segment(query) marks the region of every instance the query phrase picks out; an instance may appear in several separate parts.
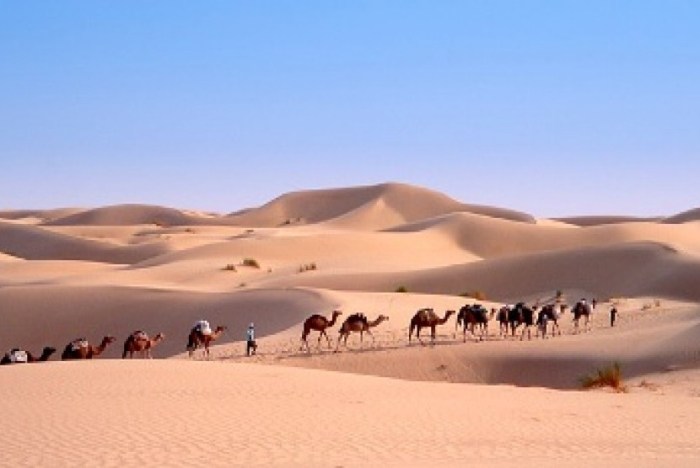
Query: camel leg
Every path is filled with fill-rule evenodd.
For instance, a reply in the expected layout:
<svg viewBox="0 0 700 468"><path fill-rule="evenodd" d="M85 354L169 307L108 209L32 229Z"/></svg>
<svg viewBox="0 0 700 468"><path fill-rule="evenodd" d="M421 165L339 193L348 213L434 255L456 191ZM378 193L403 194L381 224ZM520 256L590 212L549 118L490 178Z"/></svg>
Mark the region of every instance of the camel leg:
<svg viewBox="0 0 700 468"><path fill-rule="evenodd" d="M324 329L324 336L325 336L327 340L328 348L330 349L332 348L331 341L328 335Z"/></svg>

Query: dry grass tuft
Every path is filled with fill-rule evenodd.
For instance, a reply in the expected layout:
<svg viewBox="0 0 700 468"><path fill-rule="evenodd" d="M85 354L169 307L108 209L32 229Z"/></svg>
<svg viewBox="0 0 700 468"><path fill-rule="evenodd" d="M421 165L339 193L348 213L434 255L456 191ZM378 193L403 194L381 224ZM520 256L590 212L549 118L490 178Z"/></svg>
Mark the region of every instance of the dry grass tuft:
<svg viewBox="0 0 700 468"><path fill-rule="evenodd" d="M242 260L242 265L247 267L260 268L260 264L259 263L256 259L250 258L246 258Z"/></svg>
<svg viewBox="0 0 700 468"><path fill-rule="evenodd" d="M618 392L626 392L627 389L623 383L621 368L618 362L611 363L612 364L597 370L594 374L586 376L580 379L581 385L585 389L596 388L609 387Z"/></svg>

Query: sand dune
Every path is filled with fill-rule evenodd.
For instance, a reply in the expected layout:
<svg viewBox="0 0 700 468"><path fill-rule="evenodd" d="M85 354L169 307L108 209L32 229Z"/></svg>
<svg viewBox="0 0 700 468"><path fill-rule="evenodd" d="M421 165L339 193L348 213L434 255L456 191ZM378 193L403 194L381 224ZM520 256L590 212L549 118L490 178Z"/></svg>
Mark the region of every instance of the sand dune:
<svg viewBox="0 0 700 468"><path fill-rule="evenodd" d="M30 219L37 223L45 222L75 214L83 211L83 209L77 208L58 208L60 209L42 210L10 210L0 211L0 219L13 220L17 220Z"/></svg>
<svg viewBox="0 0 700 468"><path fill-rule="evenodd" d="M592 215L588 216L580 216L557 218L555 220L582 227L598 226L601 225L626 223L643 222L656 222L661 220L663 218L641 217L614 215Z"/></svg>
<svg viewBox="0 0 700 468"><path fill-rule="evenodd" d="M97 262L130 264L167 252L167 247L161 243L152 243L141 245L127 246L117 245L106 242L78 238L50 231L40 227L0 222L0 251L18 257L29 260L81 260Z"/></svg>
<svg viewBox="0 0 700 468"><path fill-rule="evenodd" d="M401 285L412 291L439 294L460 294L478 291L495 300L510 301L538 294L549 294L556 289L585 291L587 295L602 297L629 296L660 296L700 302L700 294L694 285L700 276L700 260L680 254L666 245L654 243L631 243L612 246L562 250L520 255L419 271L398 271L393 273L359 274L328 273L284 278L266 284L278 287L301 286L345 290L392 291Z"/></svg>
<svg viewBox="0 0 700 468"><path fill-rule="evenodd" d="M662 222L671 224L686 223L691 222L700 221L700 208L695 208L663 219Z"/></svg>
<svg viewBox="0 0 700 468"><path fill-rule="evenodd" d="M197 215L192 212L188 213L176 209L158 206L134 204L125 204L98 208L87 210L50 220L44 224L56 226L75 225L110 226L139 225L178 226L198 224L215 223L213 217L209 216Z"/></svg>
<svg viewBox="0 0 700 468"><path fill-rule="evenodd" d="M184 464L226 466L236 463L291 466L521 464L561 466L586 464L695 466L700 458L700 416L696 399L700 392L700 229L695 209L657 221L626 217L587 217L541 220L510 210L465 204L427 189L398 184L299 192L284 195L263 206L226 216L145 205L124 205L84 210L20 210L0 212L0 308L0 349L19 347L38 353L46 344L61 349L73 338L84 337L95 343L108 334L118 338L96 361L5 366L0 367L0 426L6 438L3 462L13 466ZM563 334L543 341L500 338L495 321L483 342L456 334L454 316L438 329L435 347L407 342L408 325L417 308L434 307L440 316L475 300L462 295L485 295L487 308L522 299L531 303L551 299L559 289L569 305L581 297L613 298L620 311L618 327L609 328L607 312L613 303L603 302L593 315L591 332L575 334L570 313L560 318ZM213 362L188 362L184 348L190 327L200 318L229 328L212 349ZM578 378L614 361L621 363L630 393L580 392ZM117 362L123 341L135 329L165 333L166 339L153 350L154 357L171 360ZM310 336L311 352L300 351L301 324L312 314L330 315L335 308L344 312L329 333L334 346L317 348L317 332ZM340 323L353 312L390 316L361 342L356 334L334 353ZM244 331L251 320L257 325L259 355L244 357Z"/></svg>
<svg viewBox="0 0 700 468"><path fill-rule="evenodd" d="M371 186L337 189L305 191L286 194L259 208L250 210L229 216L236 222L245 225L271 227L298 224L311 224L336 220L340 226L356 229L380 229L439 215L448 213L466 211L493 217L509 219L524 222L535 222L531 216L507 209L463 204L442 194L422 188L403 184L390 183Z"/></svg>
<svg viewBox="0 0 700 468"><path fill-rule="evenodd" d="M0 304L4 304L3 325L0 329L0 341L6 349L19 346L29 349L39 349L48 345L60 348L75 338L82 337L98 342L103 336L112 335L120 339L104 353L105 358L121 357L121 344L132 331L140 329L153 334L164 331L167 338L153 353L160 358L184 352L190 327L199 319L207 319L214 325L226 325L230 330L221 338L221 343L241 340L249 322L256 321L260 335L272 334L298 323L310 313L326 311L334 306L314 292L261 290L230 293L207 293L184 291L157 290L142 288L112 287L47 286L40 285L4 287L0 290Z"/></svg>
<svg viewBox="0 0 700 468"><path fill-rule="evenodd" d="M230 466L234 464L277 466L450 466L470 464L543 466L607 464L634 466L647 463L693 467L700 455L697 442L699 409L695 398L669 396L662 398L646 395L586 394L583 405L580 393L498 386L487 389L471 385L410 382L309 370L190 362L98 362L82 364L79 373L73 363L19 366L0 372L0 408L6 440L3 456L8 465L45 466L89 464L131 466L147 464L180 465ZM41 430L27 431L27 421L42 421ZM76 438L70 427L80 427L80 438Z"/></svg>

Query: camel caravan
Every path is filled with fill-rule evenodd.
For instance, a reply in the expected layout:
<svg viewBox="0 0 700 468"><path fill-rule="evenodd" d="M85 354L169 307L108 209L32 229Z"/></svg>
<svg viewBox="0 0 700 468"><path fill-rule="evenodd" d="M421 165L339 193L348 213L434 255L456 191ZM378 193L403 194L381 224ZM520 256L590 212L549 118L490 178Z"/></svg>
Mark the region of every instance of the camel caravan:
<svg viewBox="0 0 700 468"><path fill-rule="evenodd" d="M414 335L420 345L426 345L420 335L422 329L430 328L430 343L435 344L437 327L446 324L451 316L457 314L453 337L456 338L461 326L462 340L466 342L468 336L479 342L489 337L489 322L495 318L499 325L499 335L500 339L517 338L521 340L534 338L562 335L559 323L568 306L557 301L540 306L536 304L530 308L523 301L513 305L505 305L498 309L487 310L482 304L467 304L458 311L448 309L441 318L433 308L421 308L411 318L408 328L408 342L410 346ZM340 326L334 352L339 352L341 344L347 349L347 338L354 333L359 333L361 346L366 332L375 344L375 338L372 329L389 320L389 316L381 315L371 321L364 313L355 313L348 316ZM220 325L213 329L207 320L199 320L190 330L186 347L189 357L193 359L197 350L201 349L203 358L210 359L210 346L223 335L228 327ZM310 315L303 323L300 351L305 350L311 353L308 338L312 331L318 332L317 347L321 349L321 341L325 337L329 351L333 347L327 331L337 323L342 312L336 309L329 318L319 314ZM153 359L152 350L166 338L162 332L150 337L144 330L136 330L127 337L123 345L122 359L138 357L145 359ZM61 360L83 360L97 358L117 339L108 334L96 345L83 338L75 339L66 345L61 355ZM2 357L0 365L45 362L56 352L55 348L46 346L38 356L20 348L13 348ZM572 307L574 334L590 330L591 306L584 298ZM258 347L253 340L252 346Z"/></svg>
<svg viewBox="0 0 700 468"><path fill-rule="evenodd" d="M505 305L497 310L493 307L490 311L480 304L467 304L458 311L448 309L441 318L433 308L421 308L413 315L408 328L408 342L410 346L414 336L421 345L426 345L420 335L422 329L430 328L430 343L435 344L437 327L448 322L451 316L457 314L453 335L455 339L461 327L463 342L467 341L468 335L476 341L482 341L489 336L489 322L494 319L499 323L499 335L500 339L517 338L524 340L526 336L530 341L533 337L545 339L548 335L554 337L562 334L559 322L569 307L565 304L561 304L557 301L540 306L536 304L531 307L522 302L512 305ZM371 321L361 312L349 316L340 327L335 349L337 353L342 343L347 349L347 339L351 332L359 332L361 345L365 331L371 336L374 344L374 336L370 330L390 318L381 314L376 320ZM333 348L327 330L334 326L342 312L335 309L330 319L316 313L305 320L303 327L300 351L305 349L311 352L308 342L308 337L312 330L319 332L317 348L321 349L321 341L325 336L329 349ZM590 331L590 320L592 309L585 299L580 299L572 309L574 329L573 333L577 335L581 330Z"/></svg>

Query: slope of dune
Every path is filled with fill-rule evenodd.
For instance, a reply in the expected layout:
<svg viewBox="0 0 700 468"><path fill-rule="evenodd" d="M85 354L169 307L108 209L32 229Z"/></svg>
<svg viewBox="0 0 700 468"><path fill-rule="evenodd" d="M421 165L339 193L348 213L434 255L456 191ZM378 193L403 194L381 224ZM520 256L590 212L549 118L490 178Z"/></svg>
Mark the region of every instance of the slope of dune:
<svg viewBox="0 0 700 468"><path fill-rule="evenodd" d="M335 306L318 293L300 290L257 290L228 293L208 293L179 290L110 286L71 286L36 284L23 286L0 287L0 307L3 311L3 325L0 329L0 344L6 349L18 346L32 350L49 345L61 350L65 344L78 337L84 337L97 344L103 336L112 335L120 340L105 351L103 358L121 357L123 339L135 330L144 330L152 334L163 332L167 337L154 351L155 357L167 357L184 351L189 331L197 320L206 319L214 326L221 325L229 327L218 343L242 340L248 323L255 322L259 336L275 333L299 323L309 314L325 311Z"/></svg>
<svg viewBox="0 0 700 468"><path fill-rule="evenodd" d="M695 208L663 219L661 222L671 224L686 223L691 222L700 221L700 208Z"/></svg>
<svg viewBox="0 0 700 468"><path fill-rule="evenodd" d="M259 208L228 216L235 222L242 225L271 227L295 224L309 224L332 221L337 218L343 227L353 226L368 229L381 229L404 223L453 212L465 211L523 222L535 222L531 216L521 213L505 209L463 204L443 194L418 187L402 184L389 183L378 185L348 188L304 191L285 194ZM350 222L354 217L359 226ZM382 216L382 212L387 212L386 217Z"/></svg>
<svg viewBox="0 0 700 468"><path fill-rule="evenodd" d="M23 225L5 222L0 222L0 252L28 260L80 260L111 263L128 264L144 260L164 253L169 250L165 244L157 242L139 245L116 245L108 242L79 238L47 230L37 226Z"/></svg>
<svg viewBox="0 0 700 468"><path fill-rule="evenodd" d="M577 226L584 227L623 223L646 222L654 222L659 221L663 218L625 216L621 215L591 215L587 216L577 216L557 218L553 218L554 220Z"/></svg>
<svg viewBox="0 0 700 468"><path fill-rule="evenodd" d="M696 398L642 394L620 395L598 392L586 394L539 389L524 389L502 386L489 388L464 384L447 385L430 382L409 382L373 377L276 367L176 361L162 362L102 362L15 366L0 373L0 407L4 436L3 461L9 466L65 466L82 465L113 466L213 466L250 465L296 467L321 466L526 466L696 466L700 451L697 441L699 410ZM79 427L79 438L65 429Z"/></svg>
<svg viewBox="0 0 700 468"><path fill-rule="evenodd" d="M8 210L0 211L0 219L12 220L33 219L37 220L37 222L44 222L72 215L83 211L83 209L77 208L58 208L60 209L40 210Z"/></svg>
<svg viewBox="0 0 700 468"><path fill-rule="evenodd" d="M83 211L48 221L46 225L57 226L84 225L95 226L109 226L142 225L176 226L196 224L202 224L207 222L215 224L214 218L186 213L180 210L159 206L135 204L124 204L97 208Z"/></svg>
<svg viewBox="0 0 700 468"><path fill-rule="evenodd" d="M439 232L451 238L463 248L481 257L487 258L559 249L608 245L625 242L646 241L666 243L678 249L700 254L700 226L692 224L684 225L663 225L655 223L624 223L575 229L566 229L544 225L520 223L465 213L454 213L391 228L388 232Z"/></svg>
<svg viewBox="0 0 700 468"><path fill-rule="evenodd" d="M459 294L480 291L488 297L502 301L511 301L535 294L558 290L581 290L599 297L630 296L660 296L700 302L700 292L697 288L697 280L700 276L700 259L679 253L667 245L650 242L636 242L608 246L555 250L485 260L464 264L417 271L399 271L391 273L360 274L328 273L319 272L313 276L296 276L269 282L267 286L303 286L343 290L392 291L400 285L412 291L440 294Z"/></svg>

